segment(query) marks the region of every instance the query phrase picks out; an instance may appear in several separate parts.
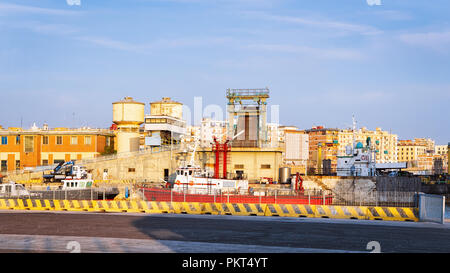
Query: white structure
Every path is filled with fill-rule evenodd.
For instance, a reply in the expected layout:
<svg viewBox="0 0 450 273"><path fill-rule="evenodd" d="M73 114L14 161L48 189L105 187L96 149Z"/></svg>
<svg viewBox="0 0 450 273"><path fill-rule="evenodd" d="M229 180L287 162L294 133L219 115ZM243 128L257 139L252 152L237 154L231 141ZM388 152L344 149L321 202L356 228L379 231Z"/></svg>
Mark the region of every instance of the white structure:
<svg viewBox="0 0 450 273"><path fill-rule="evenodd" d="M309 154L309 135L302 132L296 131L285 131L285 155L284 157L286 161L297 161L304 162L308 160Z"/></svg>
<svg viewBox="0 0 450 273"><path fill-rule="evenodd" d="M374 151L371 149L370 140L368 144L365 148L362 143L359 141L354 149L346 148L348 155L344 156L337 156L337 176L375 176L376 172L376 167L375 162Z"/></svg>
<svg viewBox="0 0 450 273"><path fill-rule="evenodd" d="M280 135L279 124L275 123L267 123L267 141L269 146L275 148L275 147L279 147L280 139L279 141Z"/></svg>
<svg viewBox="0 0 450 273"><path fill-rule="evenodd" d="M217 137L218 141L222 143L226 140L227 134L226 136L227 130L227 121L213 120L210 118L203 118L201 123L200 132L200 146L203 147L211 147L213 142L213 136Z"/></svg>
<svg viewBox="0 0 450 273"><path fill-rule="evenodd" d="M145 146L156 146L172 144L181 142L181 136L186 135L186 123L182 118L182 104L166 97L159 101L150 103L151 110L150 115L146 115L144 128L145 136Z"/></svg>
<svg viewBox="0 0 450 273"><path fill-rule="evenodd" d="M118 145L117 152L119 153L130 152L139 150L139 142L140 136L139 129L140 125L144 122L144 110L146 104L134 101L132 97L126 97L121 101L113 103L113 121L118 127L118 133L117 137Z"/></svg>

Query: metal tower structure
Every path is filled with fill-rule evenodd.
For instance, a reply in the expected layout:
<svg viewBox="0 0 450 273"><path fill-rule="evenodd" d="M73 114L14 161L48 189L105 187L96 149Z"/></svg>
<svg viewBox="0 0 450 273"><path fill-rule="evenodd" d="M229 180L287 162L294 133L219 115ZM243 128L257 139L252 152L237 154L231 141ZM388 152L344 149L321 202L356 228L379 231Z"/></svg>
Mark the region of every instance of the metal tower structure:
<svg viewBox="0 0 450 273"><path fill-rule="evenodd" d="M262 147L262 144L267 142L267 100L269 97L269 89L267 88L253 89L227 89L226 94L228 101L227 109L228 115L228 123L227 134L230 139L234 137L238 132L244 131L243 134L232 141L233 147Z"/></svg>

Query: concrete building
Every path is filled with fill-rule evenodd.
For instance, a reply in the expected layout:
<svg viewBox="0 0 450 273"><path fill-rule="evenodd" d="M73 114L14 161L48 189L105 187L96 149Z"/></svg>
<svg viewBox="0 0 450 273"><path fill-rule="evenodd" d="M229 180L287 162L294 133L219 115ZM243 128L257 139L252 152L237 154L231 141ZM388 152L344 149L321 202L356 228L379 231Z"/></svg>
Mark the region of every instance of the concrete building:
<svg viewBox="0 0 450 273"><path fill-rule="evenodd" d="M226 141L227 137L227 123L226 121L214 120L210 118L203 118L201 122L200 133L200 146L203 147L212 147L213 139L213 137L216 137L219 142L222 143Z"/></svg>
<svg viewBox="0 0 450 273"><path fill-rule="evenodd" d="M435 154L438 155L447 155L448 151L448 145L435 145Z"/></svg>
<svg viewBox="0 0 450 273"><path fill-rule="evenodd" d="M278 181L279 169L282 163L282 152L281 148L258 148L232 147L231 152L229 152L229 164L227 168L229 178L238 175L242 175L248 179L250 183L252 183L267 179L274 181ZM211 172L214 170L215 156L211 149L202 149L197 152L196 159L200 166Z"/></svg>
<svg viewBox="0 0 450 273"><path fill-rule="evenodd" d="M294 173L298 172L303 174L307 173L307 165L309 157L309 135L303 131L291 130L285 130L285 140L282 144L283 154L283 167L287 167L291 168L291 172Z"/></svg>
<svg viewBox="0 0 450 273"><path fill-rule="evenodd" d="M114 149L115 135L111 130L105 129L98 129L80 128L76 129L62 128L55 128L50 130L47 126L40 128L34 127L30 129L14 128L4 129L0 129L0 150L1 172L20 170L26 168L33 168L39 166L51 165L66 161L87 159L96 157L104 153L111 153Z"/></svg>
<svg viewBox="0 0 450 273"><path fill-rule="evenodd" d="M193 143L197 137L198 138L200 136L201 126L192 126L192 125L186 127L186 134L182 135L180 141L182 143Z"/></svg>
<svg viewBox="0 0 450 273"><path fill-rule="evenodd" d="M339 129L333 128L325 128L322 126L317 126L312 128L304 131L309 135L309 151L308 170L308 174L325 174L322 169L327 169L331 172L326 174L336 173L337 163L337 159L339 143ZM324 168L324 164L327 166Z"/></svg>
<svg viewBox="0 0 450 273"><path fill-rule="evenodd" d="M176 144L181 142L181 136L186 134L186 123L182 118L182 103L176 102L165 96L161 101L153 102L150 103L150 115L145 116L144 134L145 136L145 146L159 146L163 145Z"/></svg>
<svg viewBox="0 0 450 273"><path fill-rule="evenodd" d="M280 145L280 139L279 141L280 133L280 128L279 130L280 125L276 123L267 123L267 142L268 146L273 147L279 147Z"/></svg>
<svg viewBox="0 0 450 273"><path fill-rule="evenodd" d="M413 140L399 140L398 143L398 161L401 162L409 162L413 165L415 165L415 163L414 162L418 160L419 155L426 155L428 150L427 143L426 143L422 141L416 141L417 139Z"/></svg>
<svg viewBox="0 0 450 273"><path fill-rule="evenodd" d="M279 126L278 127L278 140L280 143L284 143L285 141L285 132L288 131L295 131L299 130L299 128L295 126L289 126L281 125Z"/></svg>
<svg viewBox="0 0 450 273"><path fill-rule="evenodd" d="M435 155L435 145L433 140L424 138L416 138L413 140L400 140L398 143L398 162L407 162L408 166L406 170L412 173L417 174L422 174L424 175L433 174L435 169L439 172L443 171L439 165L441 164L440 160L444 161L446 159L441 155ZM433 165L436 163L436 166Z"/></svg>
<svg viewBox="0 0 450 273"><path fill-rule="evenodd" d="M398 135L391 133L387 131L382 131L381 128L376 128L375 131L367 130L366 126L354 131L352 129L348 129L340 130L338 136L339 148L338 155L344 156L346 152L346 146L352 146L354 141L354 143L359 143L357 142L365 143L368 137L370 137L375 150L377 151L375 161L379 163L398 162L397 149ZM355 140L352 139L354 134Z"/></svg>

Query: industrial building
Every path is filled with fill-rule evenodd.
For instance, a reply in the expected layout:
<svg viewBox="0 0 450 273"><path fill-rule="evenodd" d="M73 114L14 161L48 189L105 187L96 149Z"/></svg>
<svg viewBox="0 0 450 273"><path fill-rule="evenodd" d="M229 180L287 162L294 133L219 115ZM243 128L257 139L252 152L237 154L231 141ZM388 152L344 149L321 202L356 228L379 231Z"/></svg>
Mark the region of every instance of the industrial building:
<svg viewBox="0 0 450 273"><path fill-rule="evenodd" d="M157 146L173 144L177 144L181 142L181 137L186 134L186 123L183 119L183 113L182 108L183 104L172 100L168 97L164 97L161 101L151 102L150 105L150 115L145 116L144 134L146 147L151 146Z"/></svg>
<svg viewBox="0 0 450 273"><path fill-rule="evenodd" d="M228 137L234 138L234 136L238 136L233 141L233 147L262 147L267 144L267 100L269 97L269 88L262 88L260 89L227 89L226 96L228 100L227 110L228 114Z"/></svg>

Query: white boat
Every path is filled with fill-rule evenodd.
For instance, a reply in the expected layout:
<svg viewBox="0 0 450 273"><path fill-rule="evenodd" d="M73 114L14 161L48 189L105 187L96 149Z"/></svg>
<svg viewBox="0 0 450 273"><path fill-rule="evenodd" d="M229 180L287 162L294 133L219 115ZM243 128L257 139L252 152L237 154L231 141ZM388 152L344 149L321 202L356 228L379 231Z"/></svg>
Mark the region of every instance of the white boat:
<svg viewBox="0 0 450 273"><path fill-rule="evenodd" d="M38 194L29 192L22 184L18 184L14 182L8 182L10 183L0 184L0 198L13 198L32 197L39 196Z"/></svg>
<svg viewBox="0 0 450 273"><path fill-rule="evenodd" d="M176 170L176 177L173 186L173 191L178 192L183 192L191 194L213 194L221 192L224 193L229 193L233 192L244 194L248 193L249 185L248 180L238 177L234 179L214 178L213 175L194 164L194 158L198 142L196 140L189 164L184 164Z"/></svg>
<svg viewBox="0 0 450 273"><path fill-rule="evenodd" d="M62 181L63 184L61 188L63 190L73 190L88 189L92 188L93 182L93 180L83 179L67 179Z"/></svg>
<svg viewBox="0 0 450 273"><path fill-rule="evenodd" d="M87 172L86 168L84 166L74 165L72 168L72 177L68 177L60 182L64 183L61 187L62 190L71 190L90 189L93 185L93 181L91 177L92 176L91 174Z"/></svg>
<svg viewBox="0 0 450 273"><path fill-rule="evenodd" d="M249 185L248 184L248 180L240 179L223 179L210 177L210 175L206 172L197 166L191 165L180 167L176 170L176 177L173 186L173 190L176 192L184 192L192 194L213 194L219 192L225 193L232 192L247 193Z"/></svg>

